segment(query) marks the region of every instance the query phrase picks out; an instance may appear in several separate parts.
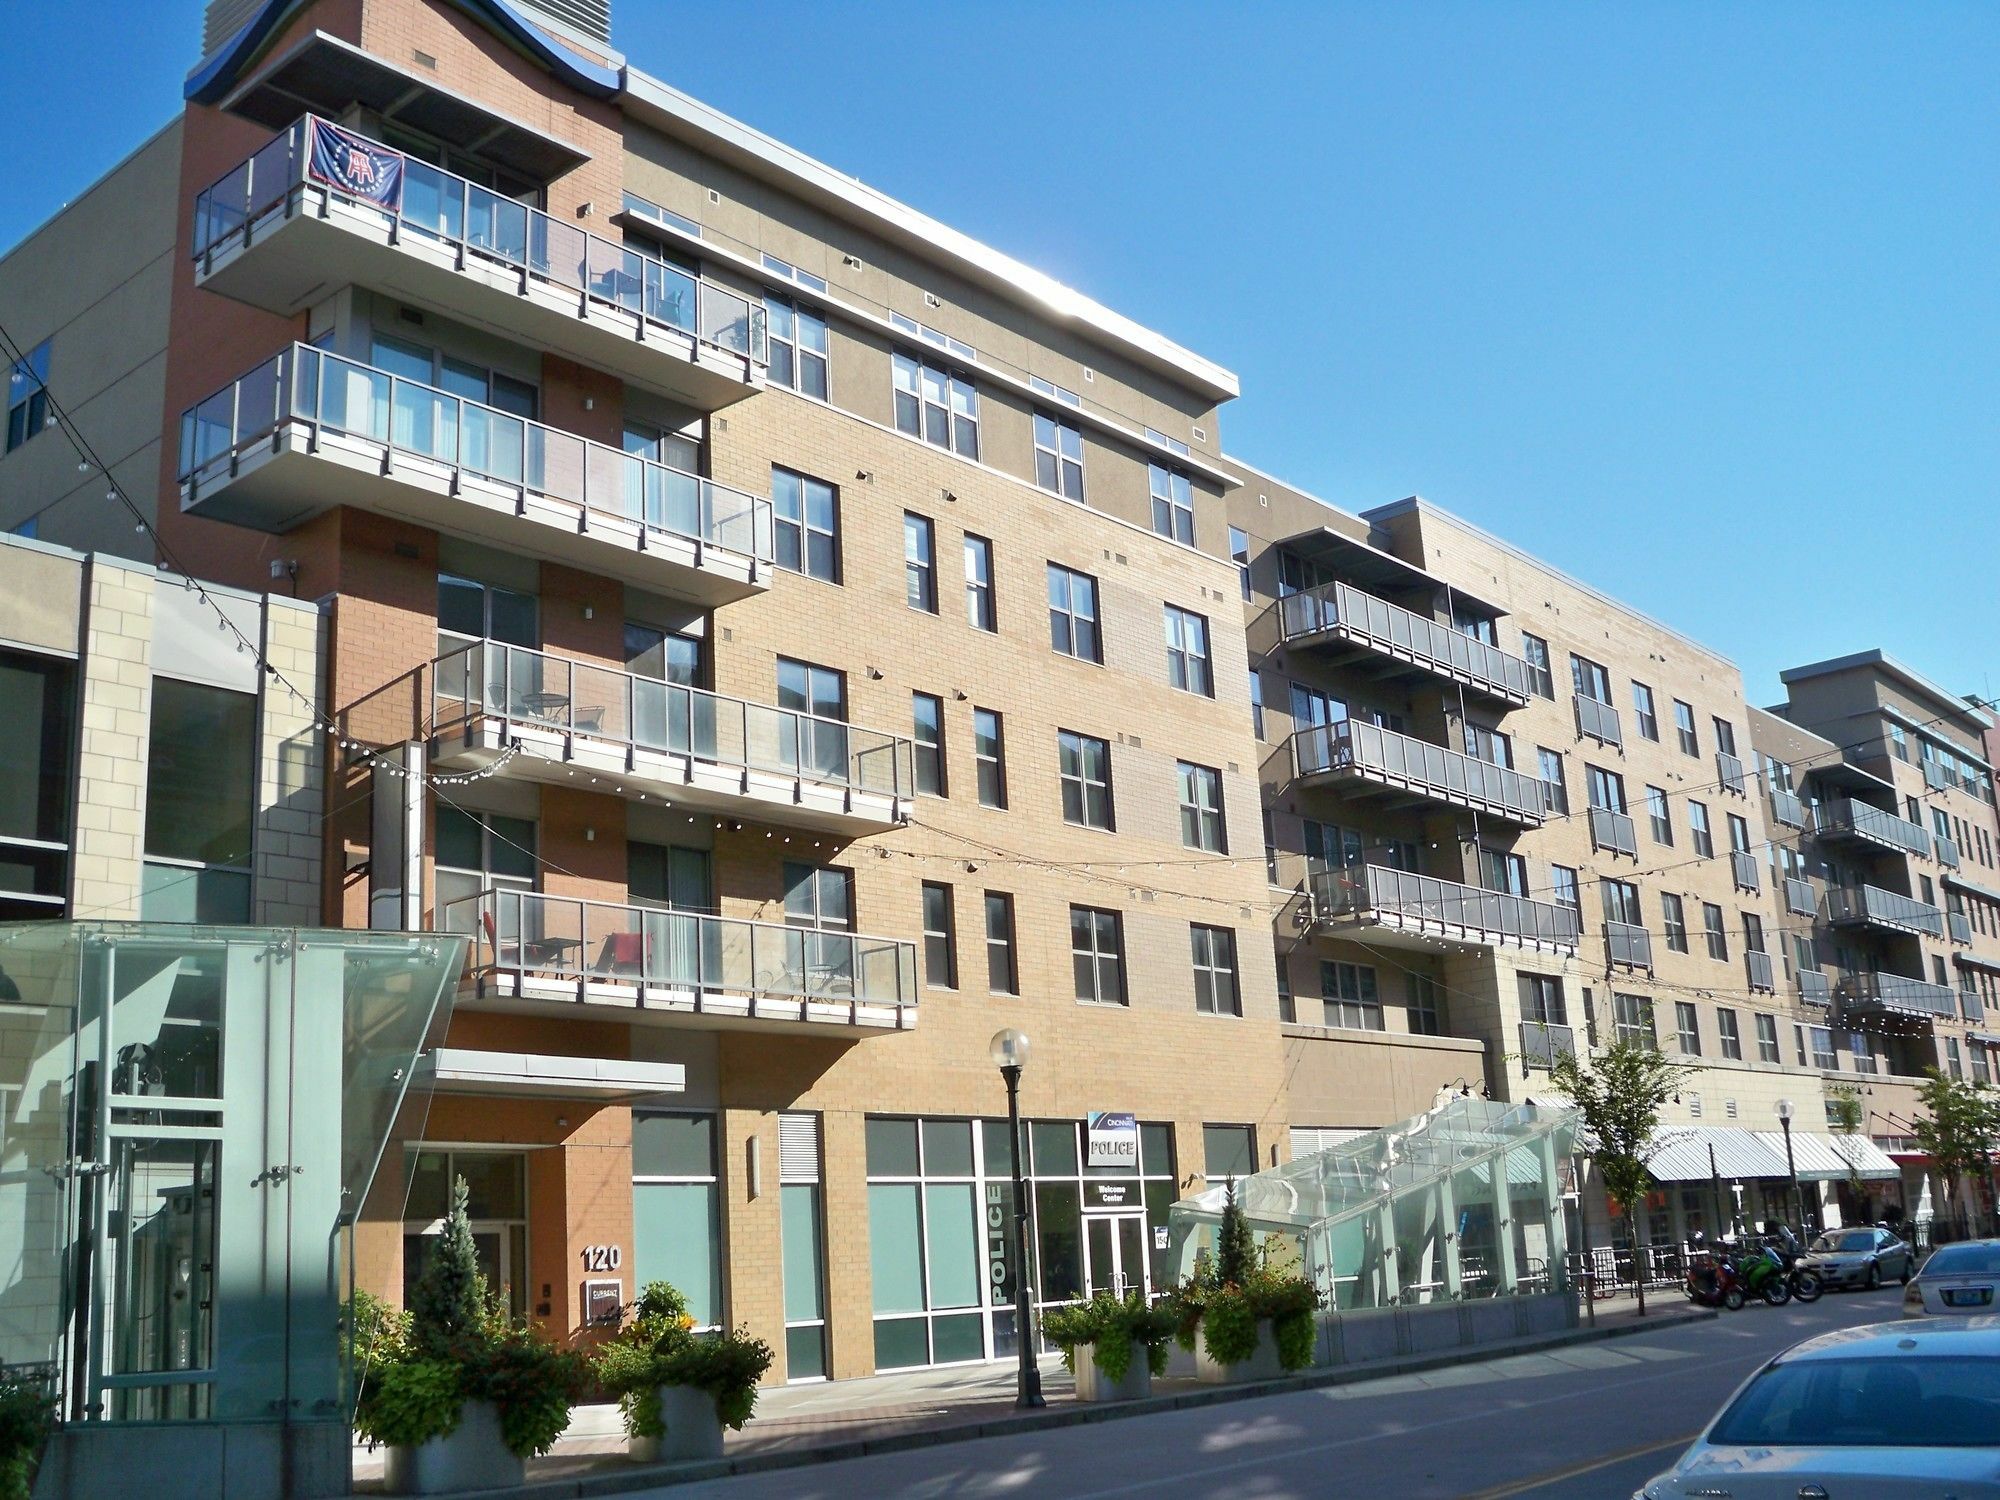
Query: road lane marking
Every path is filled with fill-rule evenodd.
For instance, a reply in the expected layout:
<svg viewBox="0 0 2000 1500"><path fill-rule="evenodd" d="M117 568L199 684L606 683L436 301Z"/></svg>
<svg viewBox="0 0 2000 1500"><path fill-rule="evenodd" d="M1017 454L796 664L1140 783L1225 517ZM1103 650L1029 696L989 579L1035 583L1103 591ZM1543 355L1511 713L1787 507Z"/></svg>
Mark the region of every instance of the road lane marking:
<svg viewBox="0 0 2000 1500"><path fill-rule="evenodd" d="M1503 1500L1624 1463L1641 1456L1669 1449L1684 1447L1698 1438L1701 1428L1692 1433L1680 1437L1631 1448L1621 1452L1462 1497L1461 1500Z"/></svg>

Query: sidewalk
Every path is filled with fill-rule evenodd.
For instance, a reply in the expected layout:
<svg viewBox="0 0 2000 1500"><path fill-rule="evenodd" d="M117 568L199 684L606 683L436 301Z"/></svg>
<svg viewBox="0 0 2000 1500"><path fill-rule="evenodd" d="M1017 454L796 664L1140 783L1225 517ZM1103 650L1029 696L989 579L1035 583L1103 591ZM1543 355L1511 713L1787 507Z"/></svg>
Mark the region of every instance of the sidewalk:
<svg viewBox="0 0 2000 1500"><path fill-rule="evenodd" d="M1049 1427L1104 1421L1204 1404L1398 1376L1647 1332L1717 1317L1713 1310L1690 1307L1683 1297L1650 1295L1644 1320L1629 1297L1598 1302L1594 1329L1586 1322L1573 1331L1351 1366L1313 1369L1270 1382L1216 1387L1180 1377L1156 1379L1149 1400L1114 1404L1076 1403L1072 1378L1054 1355L1039 1362L1047 1409L1024 1412L1015 1409L1016 1367L1006 1362L768 1389L759 1396L757 1414L742 1432L728 1435L726 1457L717 1461L641 1466L625 1458L625 1439L615 1405L580 1406L550 1455L529 1461L526 1487L489 1493L518 1500L560 1500L620 1493L758 1470L821 1462ZM381 1492L382 1454L357 1446L353 1470L357 1492Z"/></svg>

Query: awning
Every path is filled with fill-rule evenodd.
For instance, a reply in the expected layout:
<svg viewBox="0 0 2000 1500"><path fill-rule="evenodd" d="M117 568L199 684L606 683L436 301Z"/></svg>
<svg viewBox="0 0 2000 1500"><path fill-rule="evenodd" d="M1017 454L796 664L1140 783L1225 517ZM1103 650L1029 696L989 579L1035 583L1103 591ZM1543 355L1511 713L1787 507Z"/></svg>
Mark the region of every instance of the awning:
<svg viewBox="0 0 2000 1500"><path fill-rule="evenodd" d="M520 1097L552 1096L585 1099L630 1099L685 1090L685 1068L681 1064L552 1055L539 1055L438 1047L417 1060L416 1080L442 1094L477 1094Z"/></svg>
<svg viewBox="0 0 2000 1500"><path fill-rule="evenodd" d="M1504 607L1486 601L1406 560L1363 541L1321 525L1278 541L1280 549L1332 568L1364 590L1375 591L1450 587L1457 601L1475 606L1498 617L1509 613Z"/></svg>
<svg viewBox="0 0 2000 1500"><path fill-rule="evenodd" d="M1967 1033L1969 1041L1992 1048L2000 1048L2000 1034L1996 1034L1977 1030L1972 1030Z"/></svg>
<svg viewBox="0 0 2000 1500"><path fill-rule="evenodd" d="M1834 1136L1796 1131L1791 1136L1792 1153L1799 1181L1842 1181L1857 1176L1863 1180L1898 1179L1901 1174L1896 1162L1869 1138L1857 1135ZM1783 1165L1785 1144L1782 1132L1757 1132L1759 1139L1776 1154Z"/></svg>
<svg viewBox="0 0 2000 1500"><path fill-rule="evenodd" d="M1787 1177L1787 1167L1781 1148L1774 1153L1757 1134L1742 1128L1687 1126L1670 1128L1657 1137L1658 1146L1646 1165L1658 1183L1708 1181L1712 1175L1728 1181Z"/></svg>
<svg viewBox="0 0 2000 1500"><path fill-rule="evenodd" d="M2000 972L2000 960L1958 949L1953 955L1954 961L1960 965L1985 969L1991 971Z"/></svg>

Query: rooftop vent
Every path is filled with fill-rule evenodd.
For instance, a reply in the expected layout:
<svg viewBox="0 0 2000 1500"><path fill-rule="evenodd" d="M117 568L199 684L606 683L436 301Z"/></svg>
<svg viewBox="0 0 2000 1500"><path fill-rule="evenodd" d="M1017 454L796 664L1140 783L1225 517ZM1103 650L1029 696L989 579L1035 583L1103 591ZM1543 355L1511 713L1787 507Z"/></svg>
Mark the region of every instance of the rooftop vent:
<svg viewBox="0 0 2000 1500"><path fill-rule="evenodd" d="M610 45L610 0L511 0L515 7L526 14L531 20L544 19L576 33L582 37L606 46Z"/></svg>

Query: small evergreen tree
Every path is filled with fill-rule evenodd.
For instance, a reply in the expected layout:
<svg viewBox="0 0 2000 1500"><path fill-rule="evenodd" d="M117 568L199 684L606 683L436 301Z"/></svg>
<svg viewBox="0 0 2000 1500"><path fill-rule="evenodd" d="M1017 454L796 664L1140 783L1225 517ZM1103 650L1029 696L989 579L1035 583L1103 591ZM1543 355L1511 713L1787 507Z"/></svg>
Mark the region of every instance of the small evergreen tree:
<svg viewBox="0 0 2000 1500"><path fill-rule="evenodd" d="M1247 1284L1254 1265L1254 1254L1250 1228L1237 1200L1235 1182L1233 1175L1226 1181L1224 1209L1219 1231L1217 1271L1221 1284L1242 1286Z"/></svg>
<svg viewBox="0 0 2000 1500"><path fill-rule="evenodd" d="M467 1211L469 1192L464 1178L454 1179L450 1209L411 1297L411 1338L425 1352L441 1352L453 1342L482 1328L486 1319L486 1288L478 1264Z"/></svg>

